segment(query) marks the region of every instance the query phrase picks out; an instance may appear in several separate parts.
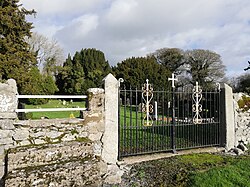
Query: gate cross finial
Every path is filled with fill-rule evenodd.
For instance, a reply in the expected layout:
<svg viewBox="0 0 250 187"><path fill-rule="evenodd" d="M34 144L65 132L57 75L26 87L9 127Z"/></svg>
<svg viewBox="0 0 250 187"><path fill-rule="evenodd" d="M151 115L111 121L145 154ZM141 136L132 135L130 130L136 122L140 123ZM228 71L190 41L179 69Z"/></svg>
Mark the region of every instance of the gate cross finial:
<svg viewBox="0 0 250 187"><path fill-rule="evenodd" d="M175 78L175 74L173 73L172 72L172 77L167 79L170 81L172 81L172 88L175 88L175 81L179 81L177 80L179 79Z"/></svg>

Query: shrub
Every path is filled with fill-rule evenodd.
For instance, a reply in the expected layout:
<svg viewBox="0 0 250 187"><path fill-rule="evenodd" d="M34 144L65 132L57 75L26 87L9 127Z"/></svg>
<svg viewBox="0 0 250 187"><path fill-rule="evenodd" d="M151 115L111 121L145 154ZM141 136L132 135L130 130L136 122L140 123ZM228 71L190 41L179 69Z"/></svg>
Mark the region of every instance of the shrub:
<svg viewBox="0 0 250 187"><path fill-rule="evenodd" d="M248 97L245 95L243 95L241 99L238 101L238 105L240 109L242 109L243 112L248 111L250 108L250 97Z"/></svg>

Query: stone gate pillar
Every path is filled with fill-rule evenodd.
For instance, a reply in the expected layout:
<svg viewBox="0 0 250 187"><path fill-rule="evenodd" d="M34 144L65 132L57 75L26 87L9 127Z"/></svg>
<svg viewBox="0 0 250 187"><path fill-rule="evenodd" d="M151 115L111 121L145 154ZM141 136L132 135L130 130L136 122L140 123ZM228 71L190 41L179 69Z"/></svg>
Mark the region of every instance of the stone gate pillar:
<svg viewBox="0 0 250 187"><path fill-rule="evenodd" d="M220 127L221 133L221 146L225 147L227 151L234 147L235 145L235 123L234 108L233 103L234 105L232 88L226 84L222 83L221 86L221 96L220 100L221 104L220 103L221 108L221 112L220 116L221 128Z"/></svg>
<svg viewBox="0 0 250 187"><path fill-rule="evenodd" d="M15 111L17 109L18 101L17 96L16 98L17 92L16 80L10 79L6 81L6 83L0 83L0 186L4 185L3 184L2 177L4 176L5 172L5 165L4 167L5 161L4 162L5 156L5 149L12 145L13 141L12 140L11 134L13 129L15 128L13 124L14 120L18 117Z"/></svg>
<svg viewBox="0 0 250 187"><path fill-rule="evenodd" d="M5 82L7 83L0 83L0 119L16 119L17 116L15 110L17 109L18 101L16 96L17 94L17 90L16 81L12 79L10 79Z"/></svg>
<svg viewBox="0 0 250 187"><path fill-rule="evenodd" d="M114 164L116 164L118 156L118 89L119 83L117 79L111 74L109 74L104 78L105 90L105 106L104 110L105 116L105 130L103 138L103 151L102 156L103 160L107 163Z"/></svg>
<svg viewBox="0 0 250 187"><path fill-rule="evenodd" d="M102 140L103 145L102 156L103 161L107 164L107 172L104 183L111 184L117 184L121 182L121 177L123 173L123 171L119 168L117 164L118 158L118 104L119 82L112 74L108 74L104 79L104 85L105 93L104 100L105 98L104 104L105 102L104 111L104 123L105 129L104 134Z"/></svg>

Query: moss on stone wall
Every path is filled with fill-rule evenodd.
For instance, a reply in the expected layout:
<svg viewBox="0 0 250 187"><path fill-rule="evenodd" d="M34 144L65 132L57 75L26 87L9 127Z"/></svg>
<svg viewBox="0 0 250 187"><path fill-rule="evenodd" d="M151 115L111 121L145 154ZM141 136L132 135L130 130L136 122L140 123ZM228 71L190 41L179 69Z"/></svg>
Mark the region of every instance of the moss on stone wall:
<svg viewBox="0 0 250 187"><path fill-rule="evenodd" d="M244 112L249 110L250 108L250 97L248 97L245 95L243 95L239 101L238 99L238 105L240 109Z"/></svg>

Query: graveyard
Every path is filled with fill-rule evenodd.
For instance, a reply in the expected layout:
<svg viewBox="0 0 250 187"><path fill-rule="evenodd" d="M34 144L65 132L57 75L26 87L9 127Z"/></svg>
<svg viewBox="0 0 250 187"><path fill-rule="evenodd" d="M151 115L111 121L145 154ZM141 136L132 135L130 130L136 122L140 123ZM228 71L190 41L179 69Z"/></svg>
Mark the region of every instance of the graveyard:
<svg viewBox="0 0 250 187"><path fill-rule="evenodd" d="M126 98L127 104L119 103L119 81L110 73L105 79L104 88L93 88L88 90L88 107L81 118L72 116L67 118L35 119L22 120L16 118L19 112L31 111L28 109L19 109L17 104L18 98L29 97L22 95L16 95L16 90L15 80L9 80L5 83L0 84L2 101L1 105L1 128L0 132L3 164L2 169L2 185L9 186L34 184L32 185L61 185L68 186L72 184L78 186L99 185L122 186L199 186L204 184L221 185L226 180L228 185L243 185L249 176L248 172L244 172L249 165L249 128L247 124L249 123L248 96L244 94L233 94L229 86L221 87L220 99L227 101L220 105L220 111L233 112L235 119L229 120L232 116L222 115L225 120L217 118L217 112L208 114L209 108L204 111L200 110L199 116L207 118L198 122L196 117L191 120L179 120L177 115L171 114L171 120L164 120L169 114L170 108L166 107L167 111L157 116L154 111L144 107L132 106ZM74 108L78 103L70 101L72 105L61 100L62 106L69 106L71 110L78 110L78 107ZM34 107L36 111L52 109L48 108ZM195 106L199 103L193 98L191 104ZM238 107L229 106L228 102L234 102ZM145 99L145 106L149 105L150 100ZM64 110L55 106L54 110ZM197 114L194 109L191 115ZM156 158L163 153L164 156ZM179 107L185 106L179 103ZM49 103L53 106L54 101ZM67 96L56 96L60 98ZM151 159L142 160L147 157ZM79 176L74 179L74 175ZM210 120L212 115L214 119ZM207 105L203 103L203 107Z"/></svg>
<svg viewBox="0 0 250 187"><path fill-rule="evenodd" d="M48 103L39 105L30 105L26 104L24 107L27 109L44 108L64 108L62 107L69 108L84 108L86 105L85 101L65 101L65 105L64 102L61 100L50 100ZM40 119L44 117L48 119L65 118L70 117L72 114L72 117L80 117L80 112L74 111L69 111L63 112L65 111L62 111L58 112L34 112L30 114L28 113L26 114L26 118L29 119Z"/></svg>
<svg viewBox="0 0 250 187"><path fill-rule="evenodd" d="M198 187L202 186L241 187L250 187L250 107L249 14L250 2L236 2L223 0L219 2L208 1L204 2L183 0L177 1L110 0L106 1L81 0L69 1L55 0L48 2L44 0L0 0L0 167L0 187L154 187Z"/></svg>

